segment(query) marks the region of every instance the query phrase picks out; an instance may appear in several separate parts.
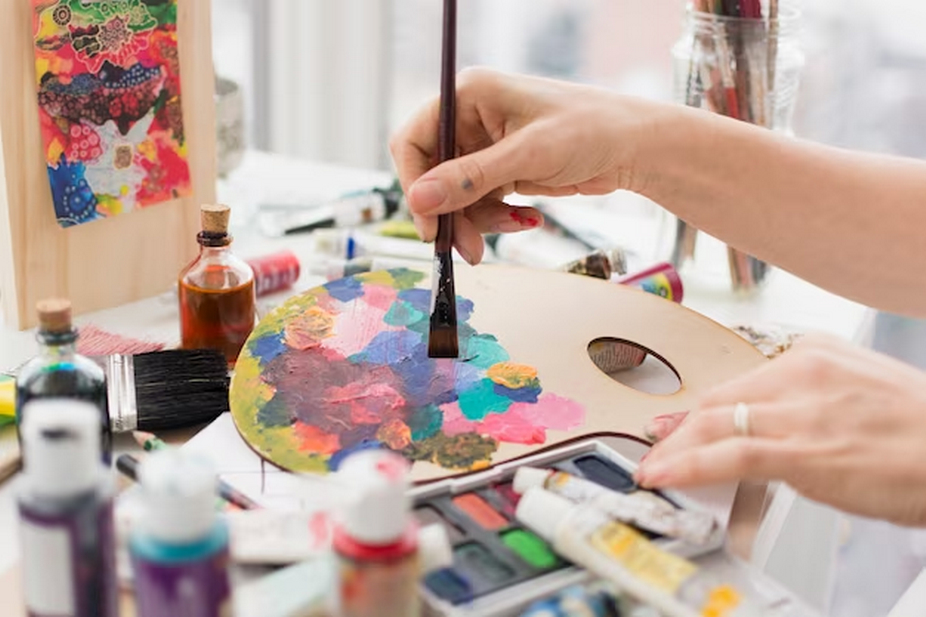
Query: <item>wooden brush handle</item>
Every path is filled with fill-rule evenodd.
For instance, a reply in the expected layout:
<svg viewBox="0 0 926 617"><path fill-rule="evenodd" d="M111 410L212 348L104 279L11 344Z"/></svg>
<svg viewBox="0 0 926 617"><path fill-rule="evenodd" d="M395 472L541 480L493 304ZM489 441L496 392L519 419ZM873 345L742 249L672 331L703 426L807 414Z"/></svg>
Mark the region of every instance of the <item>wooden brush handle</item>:
<svg viewBox="0 0 926 617"><path fill-rule="evenodd" d="M455 158L455 128L456 106L455 78L456 68L456 36L457 28L456 24L457 4L456 0L444 0L444 8L442 34L441 93L439 123L439 161L444 162ZM439 252L451 252L453 243L453 214L444 214L439 216L435 250Z"/></svg>

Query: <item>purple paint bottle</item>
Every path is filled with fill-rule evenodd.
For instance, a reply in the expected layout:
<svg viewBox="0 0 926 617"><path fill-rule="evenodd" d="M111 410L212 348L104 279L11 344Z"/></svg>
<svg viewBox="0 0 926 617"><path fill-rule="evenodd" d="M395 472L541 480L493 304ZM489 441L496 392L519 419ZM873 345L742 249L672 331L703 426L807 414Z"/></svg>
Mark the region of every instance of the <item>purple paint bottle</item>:
<svg viewBox="0 0 926 617"><path fill-rule="evenodd" d="M111 472L100 463L101 439L98 407L86 402L51 398L27 402L21 430L26 464L17 492L22 550L22 573L25 605L29 617L118 617L112 498L114 491Z"/></svg>
<svg viewBox="0 0 926 617"><path fill-rule="evenodd" d="M135 580L136 605L139 617L223 617L232 613L228 575L228 531L224 521L218 518L214 510L216 477L212 465L204 459L172 449L157 451L142 463L139 473L144 509L131 533L129 545Z"/></svg>

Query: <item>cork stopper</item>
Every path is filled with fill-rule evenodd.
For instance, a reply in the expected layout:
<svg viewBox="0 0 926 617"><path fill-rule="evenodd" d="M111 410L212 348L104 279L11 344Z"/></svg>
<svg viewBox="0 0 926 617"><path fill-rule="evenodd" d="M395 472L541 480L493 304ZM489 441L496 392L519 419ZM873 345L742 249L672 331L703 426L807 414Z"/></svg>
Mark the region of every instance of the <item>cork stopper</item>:
<svg viewBox="0 0 926 617"><path fill-rule="evenodd" d="M40 300L37 304L37 310L40 330L48 332L66 332L72 330L71 304L69 300L58 298Z"/></svg>
<svg viewBox="0 0 926 617"><path fill-rule="evenodd" d="M202 231L211 234L223 234L227 233L229 224L230 209L227 205L219 204L205 204L201 206L201 213Z"/></svg>

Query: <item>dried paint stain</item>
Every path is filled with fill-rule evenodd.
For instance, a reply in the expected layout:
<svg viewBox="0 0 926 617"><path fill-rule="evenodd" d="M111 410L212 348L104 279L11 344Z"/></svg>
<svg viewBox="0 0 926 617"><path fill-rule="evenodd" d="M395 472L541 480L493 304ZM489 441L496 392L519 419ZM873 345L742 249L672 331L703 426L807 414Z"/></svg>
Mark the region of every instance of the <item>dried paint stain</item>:
<svg viewBox="0 0 926 617"><path fill-rule="evenodd" d="M544 444L547 430L572 430L584 422L584 408L574 401L543 392L536 368L513 362L494 335L478 332L467 323L474 310L473 302L458 297L458 329L462 361L433 359L426 356L430 290L417 288L424 275L407 269L365 274L333 282L293 299L262 321L249 340L236 367L236 378L252 387L247 390L232 388L232 410L239 430L258 451L275 464L297 471L318 471L320 462L332 470L351 452L369 448L389 448L414 461L426 461L450 469L475 469L489 465L500 443Z"/></svg>

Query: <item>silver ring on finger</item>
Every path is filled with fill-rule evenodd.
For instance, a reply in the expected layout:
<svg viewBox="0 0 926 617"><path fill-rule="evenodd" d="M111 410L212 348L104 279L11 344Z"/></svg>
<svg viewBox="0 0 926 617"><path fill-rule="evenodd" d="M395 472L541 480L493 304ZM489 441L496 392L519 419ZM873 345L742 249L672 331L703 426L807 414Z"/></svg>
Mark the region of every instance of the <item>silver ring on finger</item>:
<svg viewBox="0 0 926 617"><path fill-rule="evenodd" d="M749 437L751 433L750 418L750 408L746 403L740 402L734 407L733 418L734 432L737 437Z"/></svg>

